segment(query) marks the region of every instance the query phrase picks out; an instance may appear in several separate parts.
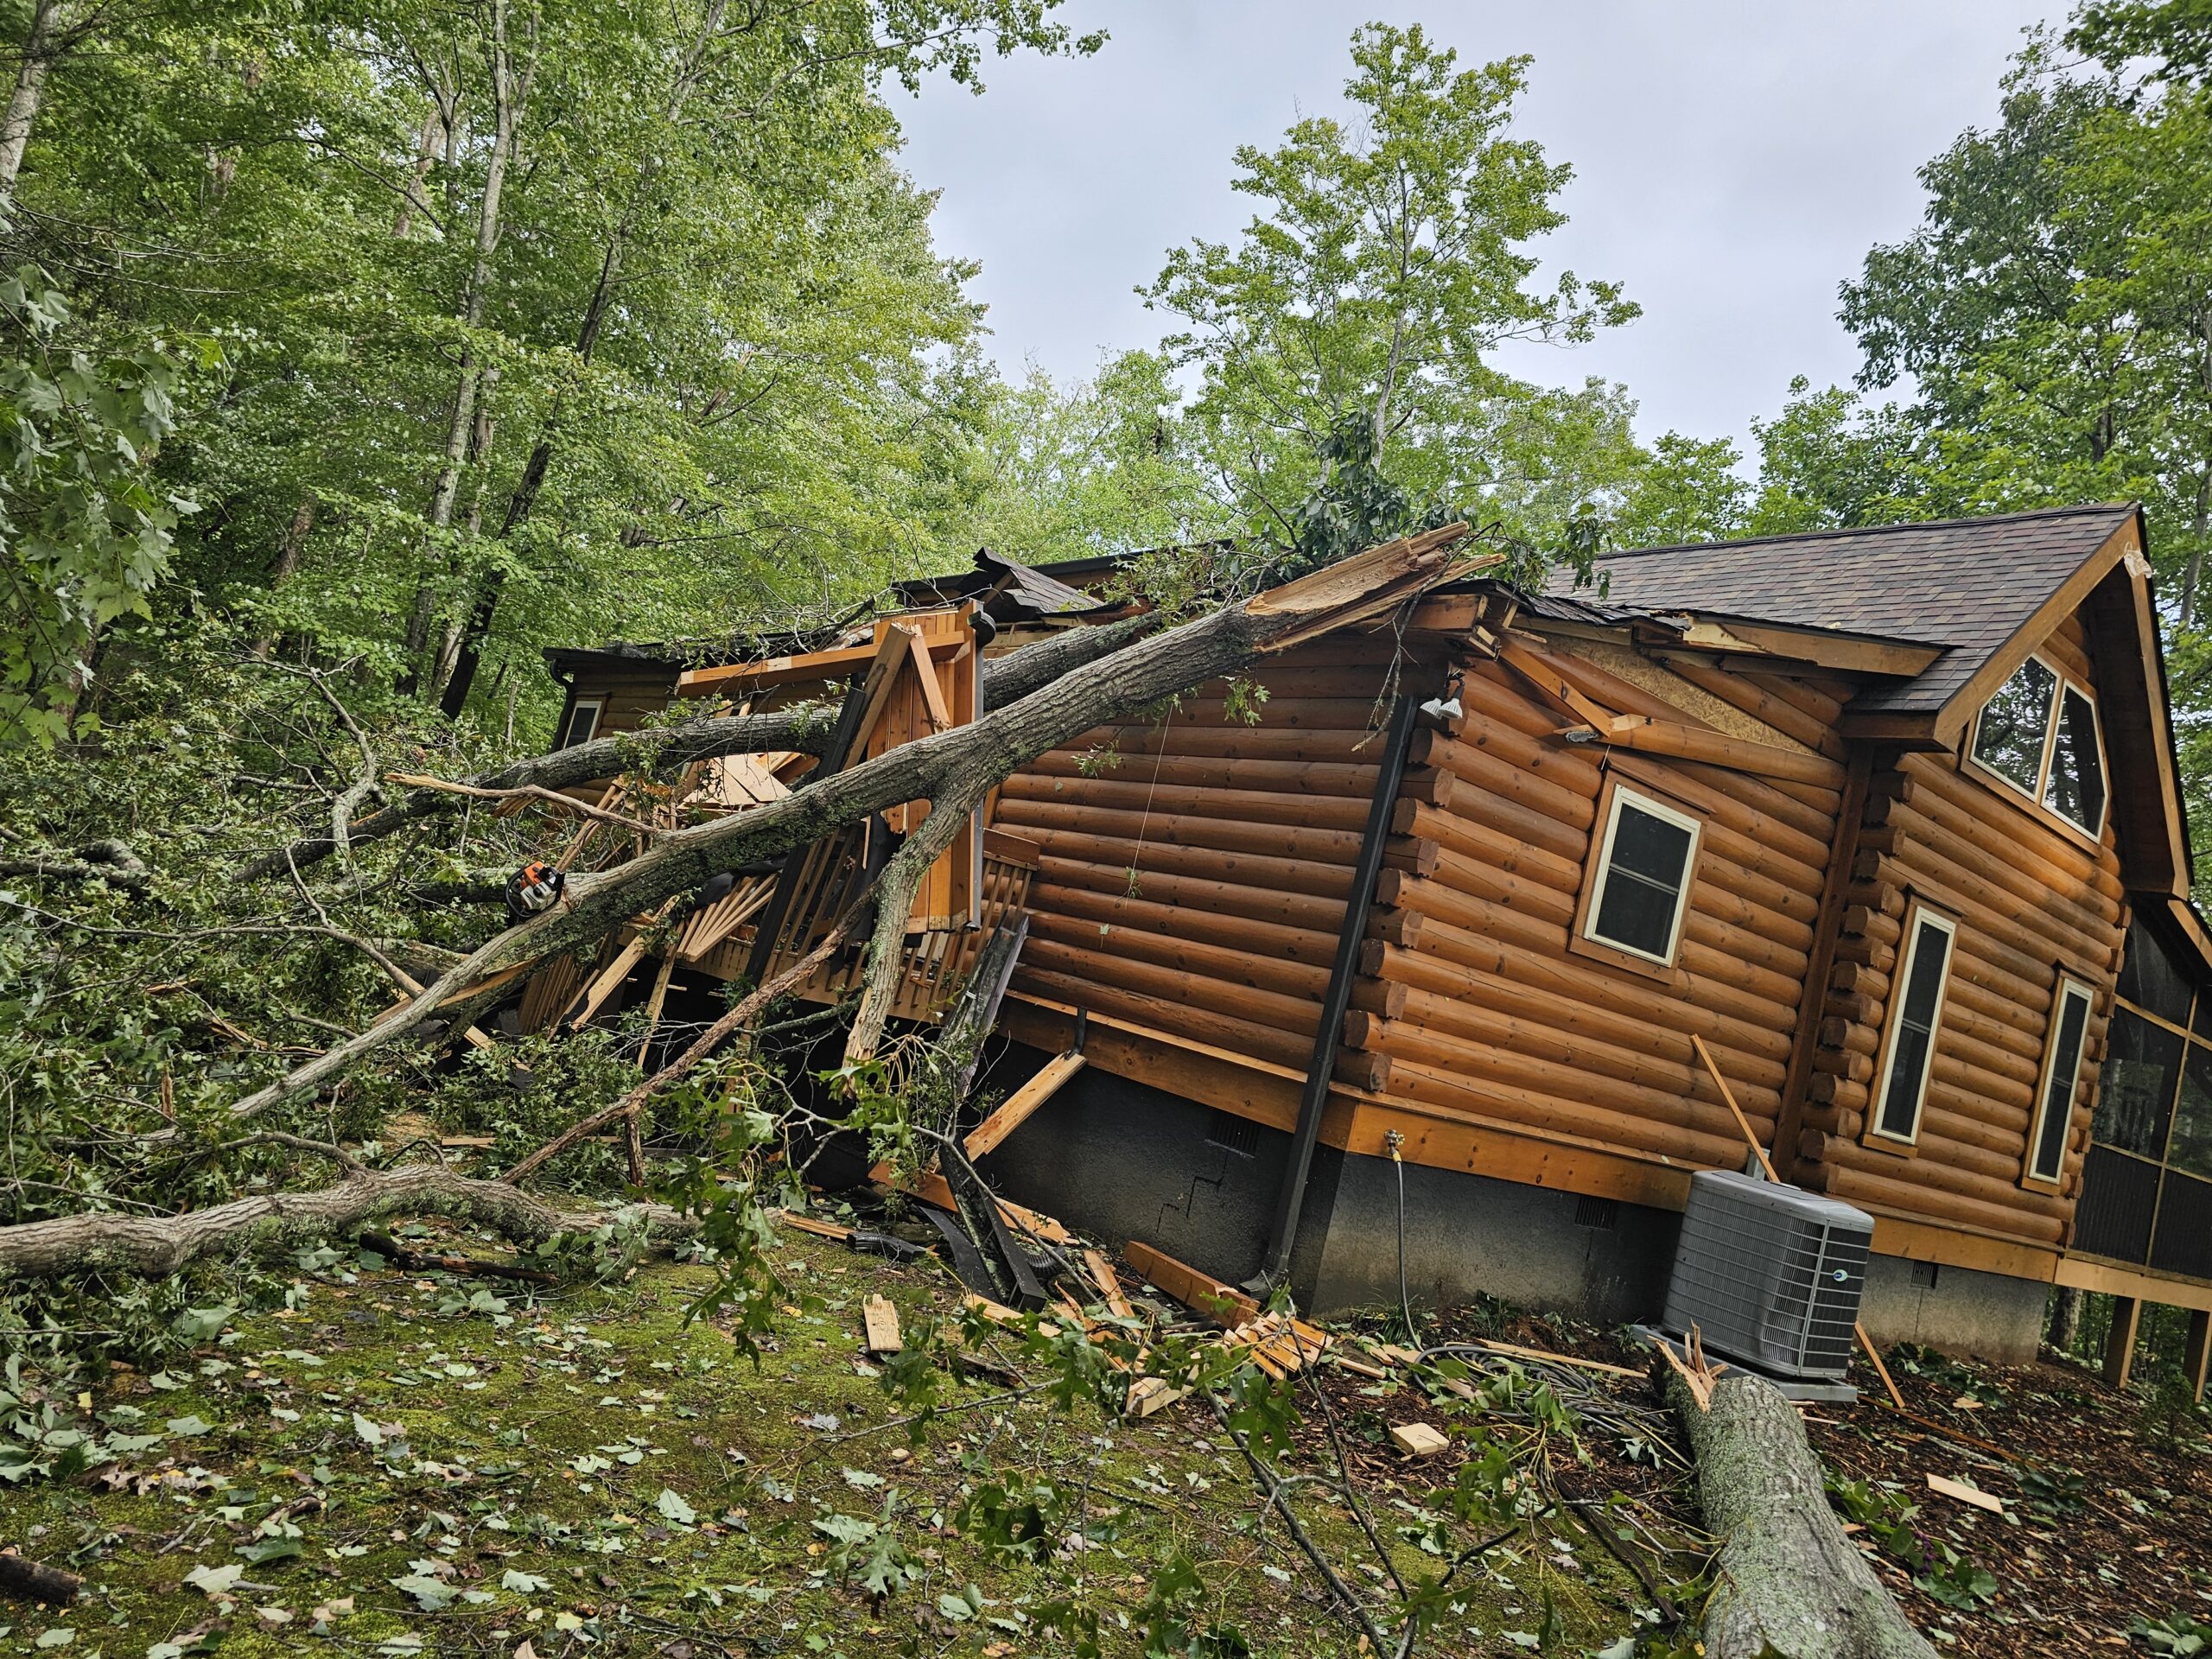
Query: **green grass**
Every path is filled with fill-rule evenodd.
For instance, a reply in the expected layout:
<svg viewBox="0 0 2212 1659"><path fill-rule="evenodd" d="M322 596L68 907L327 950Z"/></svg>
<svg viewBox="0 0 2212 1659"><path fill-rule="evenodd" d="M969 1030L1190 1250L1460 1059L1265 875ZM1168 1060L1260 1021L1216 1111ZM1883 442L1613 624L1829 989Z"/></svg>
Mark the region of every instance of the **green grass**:
<svg viewBox="0 0 2212 1659"><path fill-rule="evenodd" d="M699 1268L651 1267L624 1285L489 1300L483 1281L340 1271L301 1281L291 1307L246 1319L156 1378L120 1372L92 1402L106 1423L167 1437L103 1475L0 1489L0 1543L84 1574L88 1593L64 1614L0 1602L1 1647L162 1659L203 1631L226 1655L463 1653L587 1653L694 1654L1048 1654L1068 1649L1039 1625L1039 1609L1065 1599L1098 1610L1107 1653L1135 1653L1146 1591L1163 1559L1188 1556L1204 1587L1196 1623L1233 1624L1256 1654L1351 1654L1357 1642L1277 1521L1262 1522L1249 1478L1209 1413L1192 1404L1128 1422L983 1382L947 1382L940 1415L906 1424L860 1349L861 1296L887 1294L908 1325L951 1315L959 1288L933 1262L901 1268L788 1233L779 1263L795 1295L757 1370L716 1329L685 1318L708 1274ZM1547 1591L1566 1620L1560 1651L1581 1655L1627 1628L1630 1599L1611 1562L1592 1544L1573 1554L1526 1534L1465 1583L1421 1653L1516 1652L1504 1631L1536 1632ZM1021 1560L960 1535L952 1517L963 1495L982 1479L1051 1485L1057 1538L1087 1529L1090 1546ZM1367 1491L1402 1573L1435 1572L1440 1561L1394 1534L1451 1460L1440 1458ZM1320 1544L1382 1611L1378 1571L1343 1509L1308 1486L1299 1506ZM859 1581L872 1554L897 1565L896 1592L871 1596ZM235 1566L244 1573L215 1598L187 1578ZM1390 1414L1380 1397L1347 1431L1370 1441ZM258 1563L240 1554L271 1535L279 1553Z"/></svg>

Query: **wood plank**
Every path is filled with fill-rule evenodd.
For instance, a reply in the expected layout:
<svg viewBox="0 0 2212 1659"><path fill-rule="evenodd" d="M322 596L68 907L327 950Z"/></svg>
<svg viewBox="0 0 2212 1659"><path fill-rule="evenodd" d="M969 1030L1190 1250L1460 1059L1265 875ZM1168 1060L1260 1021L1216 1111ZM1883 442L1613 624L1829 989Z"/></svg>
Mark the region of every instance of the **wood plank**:
<svg viewBox="0 0 2212 1659"><path fill-rule="evenodd" d="M2088 1290L2126 1299L2190 1309L2212 1309L2212 1285L2152 1273L2139 1268L2068 1255L2061 1259L2051 1281L2060 1287Z"/></svg>
<svg viewBox="0 0 2212 1659"><path fill-rule="evenodd" d="M1391 1426L1389 1435L1392 1441L1402 1453L1409 1457L1426 1457L1447 1450L1449 1444L1448 1437L1425 1421Z"/></svg>
<svg viewBox="0 0 2212 1659"><path fill-rule="evenodd" d="M971 1160L980 1159L998 1147L1058 1091L1065 1084L1086 1067L1087 1061L1080 1052L1060 1053L1014 1092L963 1141L963 1150Z"/></svg>
<svg viewBox="0 0 2212 1659"><path fill-rule="evenodd" d="M1141 1242L1128 1241L1122 1252L1130 1267L1157 1288L1187 1306L1233 1327L1256 1319L1261 1311L1259 1304L1249 1295L1191 1267Z"/></svg>
<svg viewBox="0 0 2212 1659"><path fill-rule="evenodd" d="M873 643L867 645L839 648L687 671L678 676L675 694L688 697L744 690L755 690L780 684L840 678L871 663L878 651Z"/></svg>
<svg viewBox="0 0 2212 1659"><path fill-rule="evenodd" d="M1701 730L1677 721L1642 715L1623 715L1596 729L1600 741L1645 753L1840 791L1847 780L1846 767L1821 755L1796 751L1719 732Z"/></svg>
<svg viewBox="0 0 2212 1659"><path fill-rule="evenodd" d="M580 1029L588 1023L616 988L645 956L646 947L642 935L623 946L613 960L594 980L583 995L582 1006L569 1023L571 1030Z"/></svg>
<svg viewBox="0 0 2212 1659"><path fill-rule="evenodd" d="M868 1294L862 1303L862 1313L867 1351L872 1354L886 1355L902 1351L903 1343L897 1310L888 1300L879 1294Z"/></svg>
<svg viewBox="0 0 2212 1659"><path fill-rule="evenodd" d="M823 1221L785 1208L778 1211L778 1217L782 1224L800 1231L841 1242L849 1239L855 1230L843 1224Z"/></svg>
<svg viewBox="0 0 2212 1659"><path fill-rule="evenodd" d="M1780 1184L1780 1177L1701 1036L1693 1033L1689 1040L1711 1077L1769 1182Z"/></svg>
<svg viewBox="0 0 2212 1659"><path fill-rule="evenodd" d="M933 1170L910 1179L896 1179L888 1164L878 1163L871 1172L871 1180L880 1185L893 1188L939 1209L957 1213L957 1208L945 1178ZM999 1209L1008 1227L1017 1231L1026 1230L1039 1239L1059 1246L1074 1243L1074 1236L1056 1219L1005 1198L999 1198Z"/></svg>
<svg viewBox="0 0 2212 1659"><path fill-rule="evenodd" d="M1112 1263L1101 1251L1094 1249L1083 1251L1082 1259L1109 1309L1119 1318L1135 1320L1137 1317L1136 1312L1127 1298Z"/></svg>
<svg viewBox="0 0 2212 1659"><path fill-rule="evenodd" d="M1925 1478L1928 1487L1937 1494L2000 1516L2005 1512L2004 1501L1995 1495L1934 1473L1927 1473Z"/></svg>

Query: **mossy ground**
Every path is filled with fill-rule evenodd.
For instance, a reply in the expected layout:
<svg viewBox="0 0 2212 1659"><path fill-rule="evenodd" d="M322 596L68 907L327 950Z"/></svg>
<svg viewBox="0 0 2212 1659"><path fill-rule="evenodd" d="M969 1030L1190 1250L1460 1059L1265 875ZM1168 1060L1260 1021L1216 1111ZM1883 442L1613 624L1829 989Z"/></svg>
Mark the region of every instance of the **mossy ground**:
<svg viewBox="0 0 2212 1659"><path fill-rule="evenodd" d="M90 1402L111 1426L168 1435L102 1477L0 1490L0 1543L84 1574L88 1593L63 1613L0 1603L1 1647L160 1659L215 1642L238 1659L307 1648L391 1657L412 1652L575 1654L1047 1654L1068 1650L1039 1610L1069 1599L1099 1611L1105 1652L1136 1653L1146 1592L1161 1560L1187 1555L1205 1587L1192 1622L1234 1626L1255 1654L1351 1654L1358 1643L1278 1522L1262 1520L1248 1474L1211 1415L1191 1403L1133 1422L980 1381L950 1385L943 1414L917 1427L884 1391L861 1347L860 1301L870 1291L889 1295L908 1323L951 1315L960 1289L932 1261L900 1268L787 1231L778 1260L794 1296L757 1369L712 1324L688 1319L709 1274L701 1268L651 1267L620 1285L526 1294L479 1279L335 1269L302 1281L290 1307L245 1319L164 1374L118 1373ZM1561 1616L1555 1651L1582 1655L1627 1630L1631 1594L1599 1551L1525 1533L1469 1575L1420 1652L1519 1652L1540 1632L1547 1598ZM974 1482L1019 1478L1055 1487L1069 1530L1089 1527L1091 1544L1023 1561L961 1535L951 1516ZM1395 1531L1432 1483L1452 1478L1447 1454L1366 1494L1409 1577L1440 1565ZM1322 1546L1385 1609L1378 1571L1344 1510L1306 1489L1299 1505ZM839 1554L857 1522L892 1535L909 1579L887 1597L859 1583L873 1538ZM217 1596L187 1580L201 1567L244 1571ZM1372 1438L1390 1410L1382 1396L1347 1432Z"/></svg>

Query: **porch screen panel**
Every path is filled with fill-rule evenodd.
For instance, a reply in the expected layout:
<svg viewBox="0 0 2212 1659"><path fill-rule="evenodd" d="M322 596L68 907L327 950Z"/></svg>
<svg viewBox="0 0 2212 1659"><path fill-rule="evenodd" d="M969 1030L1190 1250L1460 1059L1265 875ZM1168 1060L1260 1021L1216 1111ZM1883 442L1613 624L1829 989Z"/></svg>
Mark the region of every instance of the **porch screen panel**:
<svg viewBox="0 0 2212 1659"><path fill-rule="evenodd" d="M2077 1251L2139 1264L2148 1257L2153 1213L2157 1203L2160 1173L2158 1166L2094 1145L2085 1159L2072 1248Z"/></svg>

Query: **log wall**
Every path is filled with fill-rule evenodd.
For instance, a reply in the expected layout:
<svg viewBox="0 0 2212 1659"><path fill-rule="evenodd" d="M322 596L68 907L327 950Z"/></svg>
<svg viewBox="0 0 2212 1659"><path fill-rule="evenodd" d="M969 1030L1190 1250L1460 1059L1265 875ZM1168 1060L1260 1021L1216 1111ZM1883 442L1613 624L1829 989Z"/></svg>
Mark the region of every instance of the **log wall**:
<svg viewBox="0 0 2212 1659"><path fill-rule="evenodd" d="M1465 665L1460 721L1417 737L1414 755L1439 776L1427 799L1401 804L1407 828L1439 850L1433 868L1386 875L1368 965L1405 998L1395 1013L1356 1012L1346 1037L1361 1050L1386 1058L1390 1093L1475 1119L1595 1141L1681 1166L1736 1167L1745 1160L1744 1139L1690 1039L1706 1041L1757 1132L1770 1139L1779 1114L1840 791L1713 766L1560 740L1575 718L1505 665L1478 660ZM1569 949L1608 773L1690 812L1703 826L1675 973L1655 976ZM1699 664L1696 681L1641 658L1630 680L1617 657L1531 640L1548 665L1610 712L1648 715L1833 762L1834 697L1782 680L1758 681Z"/></svg>
<svg viewBox="0 0 2212 1659"><path fill-rule="evenodd" d="M1013 988L1189 1039L1234 1056L1304 1071L1309 1063L1357 854L1380 773L1392 671L1389 644L1354 636L1325 639L1268 661L1256 676L1268 693L1249 723L1221 682L1207 684L1157 718L1096 730L1013 775L1000 793L993 823L1038 843L1041 863L1030 895L1032 925ZM1436 868L1443 849L1410 816L1440 786L1440 769L1426 764L1409 772L1385 870L1414 877ZM1360 984L1354 1008L1379 1020L1402 1011L1411 989L1376 978ZM1388 1071L1377 1056L1345 1052L1336 1076L1361 1087L1380 1086ZM1426 697L1441 678L1439 662L1401 664L1396 672Z"/></svg>
<svg viewBox="0 0 2212 1659"><path fill-rule="evenodd" d="M1890 753L1878 758L1853 863L1833 970L1823 991L1818 1047L1794 1158L1793 1179L1878 1211L2050 1247L2068 1241L2126 923L2126 899L2111 826L2097 846L1963 758L1971 728L1955 753ZM1867 1135L1885 1026L1909 906L1916 899L1957 922L1957 930L1918 1142L1910 1148ZM2089 984L2095 996L2061 1180L2056 1188L2022 1179L2054 1001L2061 971ZM2066 620L2040 650L2075 680L2096 689L2088 643L2077 617Z"/></svg>

